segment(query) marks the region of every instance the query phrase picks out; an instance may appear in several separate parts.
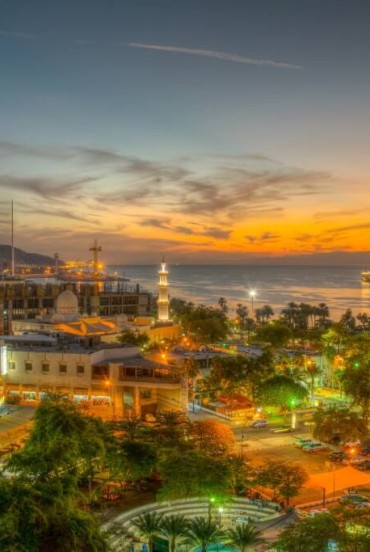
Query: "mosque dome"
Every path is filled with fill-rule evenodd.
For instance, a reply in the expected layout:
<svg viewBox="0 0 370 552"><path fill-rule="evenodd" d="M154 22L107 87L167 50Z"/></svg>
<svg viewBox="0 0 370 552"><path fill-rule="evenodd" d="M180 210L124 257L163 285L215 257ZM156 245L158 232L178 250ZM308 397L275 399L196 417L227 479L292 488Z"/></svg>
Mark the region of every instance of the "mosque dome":
<svg viewBox="0 0 370 552"><path fill-rule="evenodd" d="M56 300L55 308L57 316L77 317L79 313L78 310L78 300L76 296L71 290L66 290L59 294Z"/></svg>

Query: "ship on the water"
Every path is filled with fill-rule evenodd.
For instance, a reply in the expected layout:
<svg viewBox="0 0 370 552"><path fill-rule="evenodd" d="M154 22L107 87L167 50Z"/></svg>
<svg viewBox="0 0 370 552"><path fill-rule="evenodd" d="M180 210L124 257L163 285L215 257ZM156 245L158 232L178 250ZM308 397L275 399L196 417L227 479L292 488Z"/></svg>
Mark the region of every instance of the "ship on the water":
<svg viewBox="0 0 370 552"><path fill-rule="evenodd" d="M362 271L361 276L361 280L364 282L370 283L370 269Z"/></svg>

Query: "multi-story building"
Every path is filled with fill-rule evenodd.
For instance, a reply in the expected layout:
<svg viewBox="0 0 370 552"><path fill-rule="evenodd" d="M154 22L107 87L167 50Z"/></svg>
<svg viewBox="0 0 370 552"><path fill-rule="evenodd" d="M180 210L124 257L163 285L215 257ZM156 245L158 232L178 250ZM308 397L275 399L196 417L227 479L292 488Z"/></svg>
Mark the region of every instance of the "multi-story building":
<svg viewBox="0 0 370 552"><path fill-rule="evenodd" d="M66 395L72 400L83 405L87 409L98 409L104 416L144 416L149 413L154 415L160 410L187 410L187 382L175 368L151 361L142 356L137 347L128 346L124 347L103 345L99 348L85 348L76 343L63 344L51 336L28 334L17 336L3 336L0 346L1 372L6 396L17 396L20 400L35 404L51 393Z"/></svg>
<svg viewBox="0 0 370 552"><path fill-rule="evenodd" d="M42 314L50 314L55 310L56 300L62 290L69 289L77 296L80 314L89 315L96 314L103 317L112 317L124 314L130 317L150 315L154 308L154 300L152 294L140 288L139 284L131 284L124 282L95 282L81 284L76 282L55 284L39 284L23 280L0 280L0 333L12 333L12 321L33 319Z"/></svg>

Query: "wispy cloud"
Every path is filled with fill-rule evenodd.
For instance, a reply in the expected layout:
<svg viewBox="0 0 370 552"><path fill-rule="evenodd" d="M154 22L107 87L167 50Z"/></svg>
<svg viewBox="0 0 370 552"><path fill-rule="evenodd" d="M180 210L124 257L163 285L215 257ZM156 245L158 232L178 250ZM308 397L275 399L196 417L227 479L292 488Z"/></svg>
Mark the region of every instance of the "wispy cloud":
<svg viewBox="0 0 370 552"><path fill-rule="evenodd" d="M30 39L39 38L39 35L32 33L16 31L11 30L13 31L0 30L0 36L2 36L12 38Z"/></svg>
<svg viewBox="0 0 370 552"><path fill-rule="evenodd" d="M156 44L148 44L137 42L132 42L127 45L133 48L137 48L184 54L217 59L237 63L254 65L286 69L300 70L304 67L294 64L266 59L253 58L212 50L197 49L173 46L160 45Z"/></svg>

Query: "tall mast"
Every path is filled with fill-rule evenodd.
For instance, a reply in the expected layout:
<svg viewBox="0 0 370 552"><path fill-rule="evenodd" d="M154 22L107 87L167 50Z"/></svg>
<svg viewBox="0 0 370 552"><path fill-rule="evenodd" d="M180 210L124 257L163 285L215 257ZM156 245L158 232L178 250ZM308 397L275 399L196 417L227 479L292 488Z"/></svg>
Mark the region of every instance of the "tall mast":
<svg viewBox="0 0 370 552"><path fill-rule="evenodd" d="M14 244L14 211L13 200L11 200L11 273L13 278L15 275L15 265Z"/></svg>
<svg viewBox="0 0 370 552"><path fill-rule="evenodd" d="M94 241L94 245L88 250L93 251L93 266L94 276L97 277L99 272L99 258L98 256L101 251L101 246L98 246L98 243L96 239Z"/></svg>

